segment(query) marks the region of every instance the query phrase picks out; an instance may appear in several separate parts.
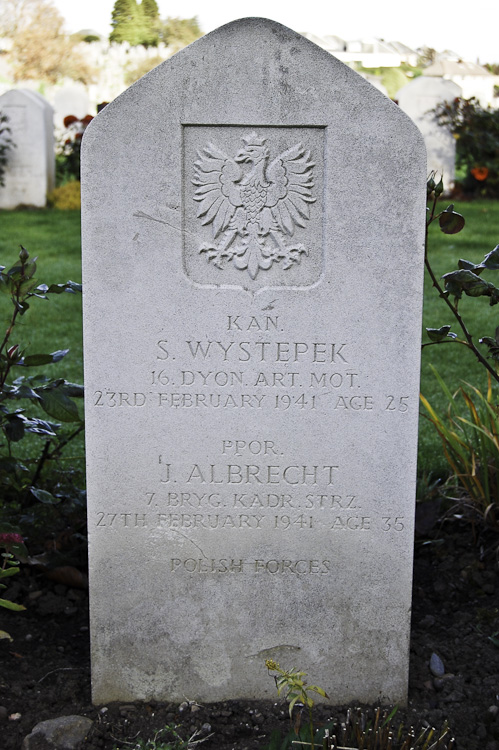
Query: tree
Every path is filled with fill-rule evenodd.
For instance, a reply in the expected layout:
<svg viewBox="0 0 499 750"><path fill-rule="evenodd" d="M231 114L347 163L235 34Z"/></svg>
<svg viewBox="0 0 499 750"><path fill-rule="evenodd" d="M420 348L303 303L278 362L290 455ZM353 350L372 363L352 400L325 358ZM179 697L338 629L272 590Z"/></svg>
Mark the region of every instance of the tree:
<svg viewBox="0 0 499 750"><path fill-rule="evenodd" d="M141 5L142 10L144 15L148 18L153 22L157 22L159 19L159 9L156 0L142 0Z"/></svg>
<svg viewBox="0 0 499 750"><path fill-rule="evenodd" d="M134 46L141 44L145 46L157 46L159 39L157 28L159 21L159 10L155 0L145 0L139 5L136 0L116 0L113 8L111 24L113 28L109 38L111 42L121 43L125 41Z"/></svg>
<svg viewBox="0 0 499 750"><path fill-rule="evenodd" d="M37 4L36 0L0 0L0 36L13 39L20 29L24 26L31 16L33 10Z"/></svg>
<svg viewBox="0 0 499 750"><path fill-rule="evenodd" d="M176 50L186 46L194 41L203 35L196 16L191 18L185 19L177 17L168 17L161 23L160 36L162 41L168 46Z"/></svg>
<svg viewBox="0 0 499 750"><path fill-rule="evenodd" d="M75 48L75 43L64 33L64 20L50 0L1 0L0 9L4 7L9 11L3 33L11 38L13 43L10 55L15 82L30 79L54 83L59 79L66 76L84 83L91 82L93 75L92 70Z"/></svg>
<svg viewBox="0 0 499 750"><path fill-rule="evenodd" d="M111 21L112 31L109 38L111 42L116 42L121 43L126 41L135 46L140 43L141 34L139 12L136 0L116 0L113 8Z"/></svg>
<svg viewBox="0 0 499 750"><path fill-rule="evenodd" d="M146 46L157 46L159 42L159 32L160 22L159 9L156 0L142 0L140 8L146 21L147 29L146 38L142 43Z"/></svg>

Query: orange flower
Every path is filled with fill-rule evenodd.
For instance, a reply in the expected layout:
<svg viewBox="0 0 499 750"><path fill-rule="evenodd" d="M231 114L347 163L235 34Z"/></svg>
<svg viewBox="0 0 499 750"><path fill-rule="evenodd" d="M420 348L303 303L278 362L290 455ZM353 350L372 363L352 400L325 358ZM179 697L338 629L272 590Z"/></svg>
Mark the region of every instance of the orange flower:
<svg viewBox="0 0 499 750"><path fill-rule="evenodd" d="M478 181L482 181L486 180L489 174L489 168L482 166L477 166L473 168L472 167L471 172L472 176Z"/></svg>
<svg viewBox="0 0 499 750"><path fill-rule="evenodd" d="M64 118L63 123L66 128L73 124L73 123L78 122L78 118L73 115L69 115Z"/></svg>

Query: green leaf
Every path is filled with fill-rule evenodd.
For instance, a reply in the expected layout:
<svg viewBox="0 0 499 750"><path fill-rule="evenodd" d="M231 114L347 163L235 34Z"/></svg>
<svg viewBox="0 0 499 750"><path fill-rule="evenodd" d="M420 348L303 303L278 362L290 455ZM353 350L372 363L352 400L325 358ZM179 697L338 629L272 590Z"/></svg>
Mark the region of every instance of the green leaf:
<svg viewBox="0 0 499 750"><path fill-rule="evenodd" d="M33 418L25 421L25 430L28 432L33 434L44 435L48 437L56 437L56 430L61 426L58 424L54 424L38 418Z"/></svg>
<svg viewBox="0 0 499 750"><path fill-rule="evenodd" d="M0 640L8 640L11 642L13 641L12 637L5 631L1 630L0 631Z"/></svg>
<svg viewBox="0 0 499 750"><path fill-rule="evenodd" d="M60 498L55 497L52 493L48 492L48 491L32 487L31 488L31 492L37 500L44 504L49 504L54 505L60 503Z"/></svg>
<svg viewBox="0 0 499 750"><path fill-rule="evenodd" d="M30 367L31 366L37 366L55 363L59 361L65 357L69 353L69 348L64 350L58 350L49 354L38 354L26 356L19 364Z"/></svg>
<svg viewBox="0 0 499 750"><path fill-rule="evenodd" d="M22 266L20 265L14 265L6 272L7 276L11 279L15 280L19 280L22 276Z"/></svg>
<svg viewBox="0 0 499 750"><path fill-rule="evenodd" d="M478 275L485 269L490 270L499 270L499 244L492 251L485 256L483 261L480 264L476 265L469 261L462 259L458 260L458 266L460 269L472 271Z"/></svg>
<svg viewBox="0 0 499 750"><path fill-rule="evenodd" d="M7 421L3 428L6 435L8 439L12 442L18 442L24 437L25 431L24 422L25 420L21 417L17 415L7 415Z"/></svg>
<svg viewBox="0 0 499 750"><path fill-rule="evenodd" d="M480 266L487 269L492 270L499 270L499 244L491 252L486 255Z"/></svg>
<svg viewBox="0 0 499 750"><path fill-rule="evenodd" d="M13 611L22 611L26 609L23 605L20 605L9 601L4 599L0 599L0 606Z"/></svg>
<svg viewBox="0 0 499 750"><path fill-rule="evenodd" d="M314 685L307 686L307 690L312 691L320 695L325 698L329 697L325 691L325 690L319 687Z"/></svg>
<svg viewBox="0 0 499 750"><path fill-rule="evenodd" d="M437 342L442 341L447 338L456 339L458 334L450 332L451 325L445 325L438 329L432 328L426 328L426 331L431 341Z"/></svg>
<svg viewBox="0 0 499 750"><path fill-rule="evenodd" d="M63 389L67 396L74 398L84 398L84 386L79 384L72 383L65 380L63 387Z"/></svg>
<svg viewBox="0 0 499 750"><path fill-rule="evenodd" d="M36 287L37 283L36 279L31 279L27 278L26 280L22 282L19 286L19 290L18 292L20 297L23 297L27 295Z"/></svg>
<svg viewBox="0 0 499 750"><path fill-rule="evenodd" d="M32 279L37 269L36 262L37 258L34 259L25 263L24 270L24 275L26 279Z"/></svg>
<svg viewBox="0 0 499 750"><path fill-rule="evenodd" d="M397 712L399 707L396 705L389 714L385 720L382 725L383 726L387 725L395 715Z"/></svg>
<svg viewBox="0 0 499 750"><path fill-rule="evenodd" d="M445 274L442 278L445 282L445 290L459 299L463 292L469 297L489 296L491 305L499 303L499 290L492 284L482 279L476 274L468 270L459 270Z"/></svg>
<svg viewBox="0 0 499 750"><path fill-rule="evenodd" d="M50 416L62 422L79 422L81 421L76 404L65 394L63 386L52 389L39 389L40 400L40 404L46 413Z"/></svg>
<svg viewBox="0 0 499 750"><path fill-rule="evenodd" d="M439 225L442 231L446 234L455 234L460 232L463 228L465 224L465 220L463 216L453 211L454 206L452 204L440 214L439 221Z"/></svg>
<svg viewBox="0 0 499 750"><path fill-rule="evenodd" d="M0 570L0 579L13 576L19 572L19 567L10 567L12 568L7 568L4 570Z"/></svg>
<svg viewBox="0 0 499 750"><path fill-rule="evenodd" d="M468 270L480 273L482 269L480 269L480 267L473 263L464 259L459 259L458 264L458 268L464 270Z"/></svg>
<svg viewBox="0 0 499 750"><path fill-rule="evenodd" d="M488 347L489 352L488 353L490 358L494 360L499 362L499 327L497 327L495 333L495 338L489 337L484 337L479 340L479 343L484 344Z"/></svg>
<svg viewBox="0 0 499 750"><path fill-rule="evenodd" d="M37 392L31 388L28 384L22 382L19 386L15 386L10 393L16 398L22 399L24 398L34 400L39 400L39 396Z"/></svg>
<svg viewBox="0 0 499 750"><path fill-rule="evenodd" d="M76 293L82 291L82 285L70 280L64 284L52 284L46 289L46 293L61 294L66 292L71 293Z"/></svg>
<svg viewBox="0 0 499 750"><path fill-rule="evenodd" d="M291 698L289 705L289 714L291 718L292 716L293 708L300 698L300 694L291 694L289 695L288 696L288 700Z"/></svg>

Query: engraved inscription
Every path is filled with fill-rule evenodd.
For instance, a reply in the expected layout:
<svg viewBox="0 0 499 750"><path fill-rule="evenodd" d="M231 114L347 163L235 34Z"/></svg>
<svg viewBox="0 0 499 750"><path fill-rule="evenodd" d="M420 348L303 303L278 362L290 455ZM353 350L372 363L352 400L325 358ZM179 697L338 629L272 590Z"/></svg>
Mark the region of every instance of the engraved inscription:
<svg viewBox="0 0 499 750"><path fill-rule="evenodd" d="M220 559L172 558L170 562L170 572L201 573L241 573L245 572L300 575L313 574L323 575L331 572L331 562L327 560L279 560L275 559L269 560Z"/></svg>
<svg viewBox="0 0 499 750"><path fill-rule="evenodd" d="M198 151L198 158L194 165L194 177L191 182L195 187L193 198L197 203L197 217L203 225L212 224L213 242L204 242L199 249L213 265L223 270L228 263L238 270L247 272L251 279L255 279L260 271L267 271L277 262L285 271L301 261L301 255L308 255L309 249L301 242L287 244L286 239L293 236L296 228L304 228L310 217L309 204L314 202L314 164L309 150L297 143L278 155L269 163L271 151L265 138L253 131L242 136L243 146L233 158L211 142Z"/></svg>

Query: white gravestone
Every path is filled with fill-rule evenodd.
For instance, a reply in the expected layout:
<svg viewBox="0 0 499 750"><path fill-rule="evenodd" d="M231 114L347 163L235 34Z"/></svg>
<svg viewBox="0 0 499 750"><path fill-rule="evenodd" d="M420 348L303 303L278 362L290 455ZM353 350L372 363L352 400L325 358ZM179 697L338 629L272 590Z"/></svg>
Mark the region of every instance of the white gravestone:
<svg viewBox="0 0 499 750"><path fill-rule="evenodd" d="M448 128L439 125L432 110L438 105L452 100L462 95L461 87L449 80L424 76L420 76L399 90L397 94L398 103L402 110L413 120L420 130L424 138L427 152L427 173L434 171L443 176L445 188L449 189L453 186L455 178L455 165L456 143L453 135Z"/></svg>
<svg viewBox="0 0 499 750"><path fill-rule="evenodd" d="M83 119L87 114L91 114L96 110L91 105L89 96L86 87L82 84L74 83L57 90L54 96L55 123L58 130L64 132L64 119L66 116L73 115L79 119Z"/></svg>
<svg viewBox="0 0 499 750"><path fill-rule="evenodd" d="M86 392L93 702L142 699L215 701L233 698L274 698L275 687L263 664L266 658L303 669L337 701L405 701L407 688L417 430L426 161L421 133L396 105L334 57L285 27L264 19L244 19L215 30L151 72L103 110L88 128L83 141L83 216Z"/></svg>
<svg viewBox="0 0 499 750"><path fill-rule="evenodd" d="M55 177L55 161L52 108L41 96L31 91L18 89L9 91L0 97L0 111L9 118L10 137L15 146L8 151L8 162L5 175L5 186L0 188L0 208L13 209L20 205L42 207L46 205L47 192L54 187Z"/></svg>
<svg viewBox="0 0 499 750"><path fill-rule="evenodd" d="M44 109L46 146L45 150L47 166L47 193L54 189L56 185L55 170L55 143L54 120L54 109L45 97L35 91L23 89L24 93L28 94L42 105Z"/></svg>

